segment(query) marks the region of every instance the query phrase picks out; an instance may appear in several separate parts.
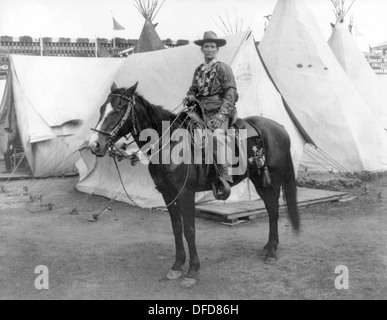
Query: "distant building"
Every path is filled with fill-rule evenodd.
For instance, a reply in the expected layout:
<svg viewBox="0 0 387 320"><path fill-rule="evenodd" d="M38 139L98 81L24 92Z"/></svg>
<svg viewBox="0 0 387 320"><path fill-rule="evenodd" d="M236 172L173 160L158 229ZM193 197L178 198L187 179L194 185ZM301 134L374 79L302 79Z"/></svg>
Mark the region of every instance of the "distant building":
<svg viewBox="0 0 387 320"><path fill-rule="evenodd" d="M29 36L18 37L0 36L0 79L6 78L9 67L9 54L40 56L75 57L112 57L123 58L133 53L138 41L137 39L129 39L117 38L111 39L97 38L97 46L95 39L83 38L66 38L62 37L58 38L43 37L42 39L38 38L33 38ZM169 48L186 44L189 42L181 39L175 44L172 40L168 39Z"/></svg>
<svg viewBox="0 0 387 320"><path fill-rule="evenodd" d="M6 78L8 73L9 67L9 57L8 59L9 52L6 50L0 47L0 80L2 80Z"/></svg>
<svg viewBox="0 0 387 320"><path fill-rule="evenodd" d="M376 46L371 48L371 54L368 58L368 63L369 61L370 65L377 74L387 74L387 41Z"/></svg>
<svg viewBox="0 0 387 320"><path fill-rule="evenodd" d="M73 39L71 38L52 38L48 37L38 38L33 38L29 36L18 37L0 36L0 79L6 78L9 67L9 54L37 56L77 57L125 57L132 52L138 40L129 39L115 38L110 40L98 38L96 43L96 39L80 38Z"/></svg>
<svg viewBox="0 0 387 320"><path fill-rule="evenodd" d="M137 40L116 38L111 40L103 39L97 39L99 45L96 47L95 39L81 38L72 39L70 38L53 38L45 37L41 39L34 39L28 36L18 37L0 36L0 48L7 50L11 54L15 54L43 56L54 56L77 57L96 57L96 50L98 56L101 56L99 51L102 49L106 50L110 56L118 56L118 52L135 46ZM106 53L102 55L106 57Z"/></svg>
<svg viewBox="0 0 387 320"><path fill-rule="evenodd" d="M372 54L375 55L381 55L386 56L387 54L387 41L385 42L380 44L376 46L371 48Z"/></svg>

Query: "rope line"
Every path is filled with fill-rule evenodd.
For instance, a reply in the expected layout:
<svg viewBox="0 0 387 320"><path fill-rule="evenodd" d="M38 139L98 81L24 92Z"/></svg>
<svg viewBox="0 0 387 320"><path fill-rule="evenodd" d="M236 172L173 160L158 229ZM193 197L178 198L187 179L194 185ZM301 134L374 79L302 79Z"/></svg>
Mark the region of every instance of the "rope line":
<svg viewBox="0 0 387 320"><path fill-rule="evenodd" d="M308 151L304 150L305 154L314 161L318 163L319 165L325 169L325 170L330 171L327 167L312 156L313 155L309 152L311 151Z"/></svg>
<svg viewBox="0 0 387 320"><path fill-rule="evenodd" d="M328 154L323 150L319 148L315 147L313 147L328 159L334 163L337 167L341 168L341 171L348 172L348 170L344 167L337 161Z"/></svg>

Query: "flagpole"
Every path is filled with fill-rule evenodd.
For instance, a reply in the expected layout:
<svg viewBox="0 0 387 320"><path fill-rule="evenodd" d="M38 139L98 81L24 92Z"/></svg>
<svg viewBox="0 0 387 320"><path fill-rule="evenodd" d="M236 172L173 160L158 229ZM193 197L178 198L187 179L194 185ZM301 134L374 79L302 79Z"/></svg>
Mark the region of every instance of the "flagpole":
<svg viewBox="0 0 387 320"><path fill-rule="evenodd" d="M116 47L116 43L115 38L114 31L119 30L125 30L125 28L117 22L114 18L112 10L111 11L113 23L113 48L114 54L115 56Z"/></svg>
<svg viewBox="0 0 387 320"><path fill-rule="evenodd" d="M115 30L113 25L113 55L115 55L115 39L114 32ZM112 21L114 21L113 11L111 10Z"/></svg>

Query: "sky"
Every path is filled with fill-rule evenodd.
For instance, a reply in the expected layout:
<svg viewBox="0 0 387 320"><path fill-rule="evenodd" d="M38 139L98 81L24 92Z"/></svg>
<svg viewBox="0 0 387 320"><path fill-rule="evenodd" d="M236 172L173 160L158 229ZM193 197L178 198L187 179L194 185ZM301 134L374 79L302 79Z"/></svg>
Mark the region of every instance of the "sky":
<svg viewBox="0 0 387 320"><path fill-rule="evenodd" d="M138 39L144 22L143 18L134 6L134 0L0 0L0 35L5 35L17 37L27 35L37 38L41 35L48 37L66 37L75 38L80 37L93 38L97 37L104 38L121 37L127 39ZM271 14L276 4L276 0L166 0L154 21L159 24L156 29L161 39L170 38L175 41L180 39L197 40L203 36L204 31L213 30L220 36L226 35L219 16L227 22L227 14L232 26L236 25L235 20L241 25L243 20L243 29L251 29L256 40L260 40L264 32L265 16ZM356 0L349 15L353 15L358 28L367 38L372 47L387 41L387 0ZM331 32L330 23L335 21L331 0L305 0L319 25L324 36L328 39ZM113 31L112 22L112 15L126 29L121 31ZM347 0L347 6L353 1Z"/></svg>

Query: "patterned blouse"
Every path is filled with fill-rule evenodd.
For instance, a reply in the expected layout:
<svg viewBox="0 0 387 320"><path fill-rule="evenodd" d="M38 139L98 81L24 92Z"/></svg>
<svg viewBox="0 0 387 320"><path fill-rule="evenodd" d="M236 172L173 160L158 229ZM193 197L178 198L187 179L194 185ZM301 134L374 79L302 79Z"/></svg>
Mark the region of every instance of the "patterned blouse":
<svg viewBox="0 0 387 320"><path fill-rule="evenodd" d="M235 108L235 103L238 99L238 95L236 89L236 82L231 68L226 64L215 59L208 64L201 64L195 71L192 83L187 95L192 95L201 100L201 98L212 98L213 103L218 99L218 108L222 105L228 104L230 108ZM228 90L231 88L235 90Z"/></svg>

